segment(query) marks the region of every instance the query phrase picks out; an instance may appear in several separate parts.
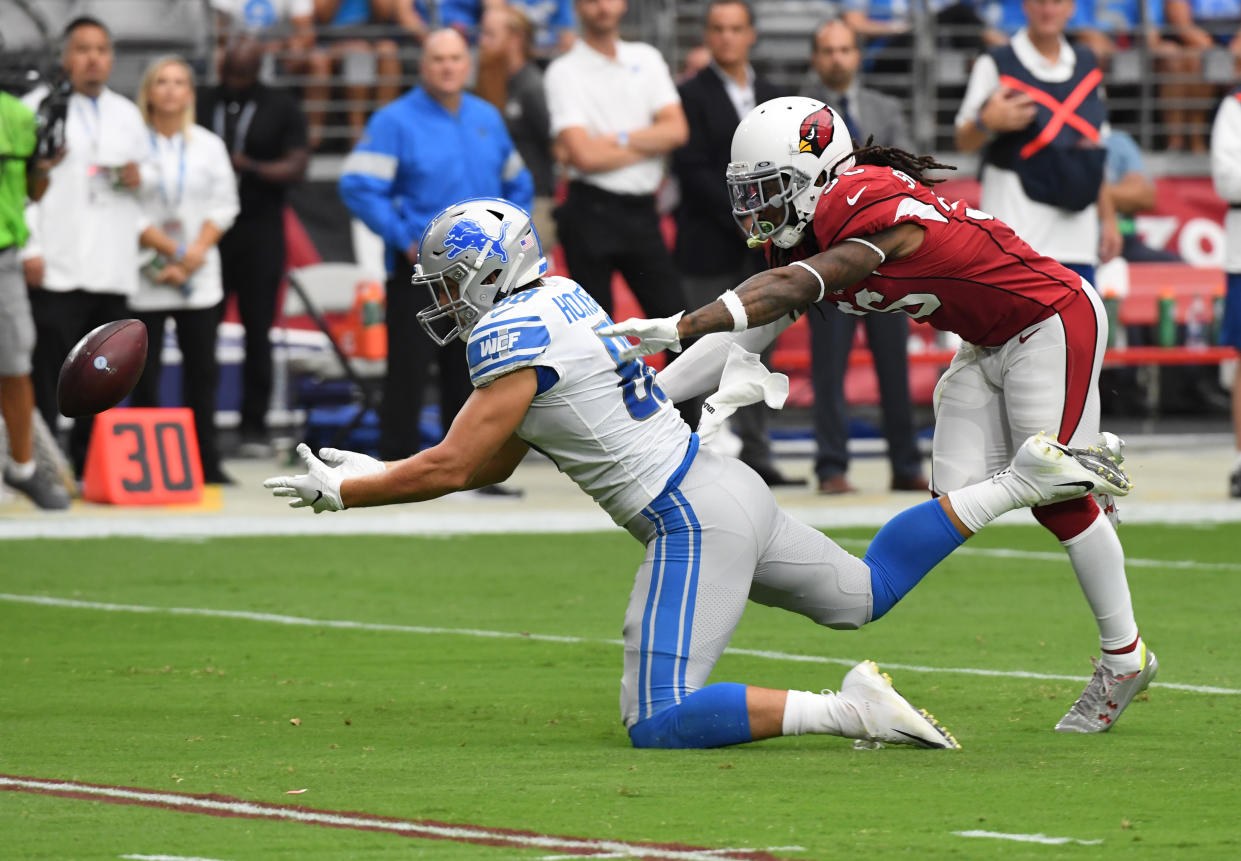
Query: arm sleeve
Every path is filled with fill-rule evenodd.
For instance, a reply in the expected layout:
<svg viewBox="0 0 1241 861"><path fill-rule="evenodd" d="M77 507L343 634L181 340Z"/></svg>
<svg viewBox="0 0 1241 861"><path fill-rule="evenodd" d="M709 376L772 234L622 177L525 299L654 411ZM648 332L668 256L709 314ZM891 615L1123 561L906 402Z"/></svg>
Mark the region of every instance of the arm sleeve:
<svg viewBox="0 0 1241 861"><path fill-rule="evenodd" d="M399 130L382 110L371 117L362 140L346 158L338 185L339 194L347 208L390 247L400 251L406 250L416 237L412 228L403 222L393 204L392 192L399 165Z"/></svg>
<svg viewBox="0 0 1241 861"><path fill-rule="evenodd" d="M1216 116L1212 129L1210 146L1212 174L1216 191L1225 200L1230 202L1241 202L1241 102L1234 96L1229 96L1222 104Z"/></svg>
<svg viewBox="0 0 1241 861"><path fill-rule="evenodd" d="M657 383L674 404L712 391L718 387L732 344L735 343L752 353L760 353L794 322L794 315L786 315L776 321L738 333L715 333L704 336L686 349L683 355L656 374Z"/></svg>
<svg viewBox="0 0 1241 861"><path fill-rule="evenodd" d="M213 136L209 138L210 144L208 168L210 172L211 189L207 207L204 214L205 218L223 233L228 231L239 212L239 204L237 186L230 159L222 141Z"/></svg>
<svg viewBox="0 0 1241 861"><path fill-rule="evenodd" d="M974 121L983 106L999 84L998 69L993 58L989 55L983 54L976 60L970 74L965 94L955 119L955 126L960 127L968 121Z"/></svg>

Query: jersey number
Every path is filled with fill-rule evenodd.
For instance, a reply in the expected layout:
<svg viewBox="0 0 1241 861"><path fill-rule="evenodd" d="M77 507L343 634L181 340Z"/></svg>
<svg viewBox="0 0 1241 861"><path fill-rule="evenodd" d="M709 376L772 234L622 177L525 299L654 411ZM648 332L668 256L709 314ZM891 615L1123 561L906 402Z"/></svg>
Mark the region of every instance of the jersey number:
<svg viewBox="0 0 1241 861"><path fill-rule="evenodd" d="M628 342L620 338L600 338L616 365L616 372L620 378L619 386L624 404L631 417L638 421L642 421L657 413L662 403L667 401L667 396L657 384L655 371L639 359L623 361L619 358L620 350L628 346ZM610 319L606 319L593 328L597 329L612 324Z"/></svg>

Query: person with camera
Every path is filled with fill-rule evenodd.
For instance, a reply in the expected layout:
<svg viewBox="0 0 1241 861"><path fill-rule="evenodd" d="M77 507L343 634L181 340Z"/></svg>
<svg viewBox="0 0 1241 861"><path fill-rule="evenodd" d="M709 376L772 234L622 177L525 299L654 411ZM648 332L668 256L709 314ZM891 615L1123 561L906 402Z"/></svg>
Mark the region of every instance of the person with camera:
<svg viewBox="0 0 1241 861"><path fill-rule="evenodd" d="M71 504L67 491L53 476L39 474L34 457L34 391L31 376L35 329L18 254L29 234L23 210L28 199L38 199L46 189L52 160L37 158L36 114L14 96L0 90L0 413L8 438L8 459L3 470L3 482L29 497L41 510L63 510Z"/></svg>
<svg viewBox="0 0 1241 861"><path fill-rule="evenodd" d="M55 428L58 416L56 389L60 365L76 342L95 327L127 316L126 299L137 290L139 204L135 193L143 181L139 165L147 159L150 147L148 131L135 104L107 87L114 59L109 31L98 19L82 16L65 27L61 65L71 85L64 123L65 156L50 172L51 185L43 199L28 208L27 221L33 237L21 254L36 330L32 375L36 403L49 427ZM69 453L76 475L82 475L93 421L89 417L76 420L69 441ZM22 99L29 107L38 108L50 95L47 87L38 87Z"/></svg>

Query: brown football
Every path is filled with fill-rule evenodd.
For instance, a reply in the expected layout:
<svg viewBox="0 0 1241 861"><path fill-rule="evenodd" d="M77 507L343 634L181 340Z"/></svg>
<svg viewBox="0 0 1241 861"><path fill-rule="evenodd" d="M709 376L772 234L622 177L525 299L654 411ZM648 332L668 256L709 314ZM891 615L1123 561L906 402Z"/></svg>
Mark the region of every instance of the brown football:
<svg viewBox="0 0 1241 861"><path fill-rule="evenodd" d="M65 359L59 373L57 394L59 411L67 417L78 417L96 414L117 405L130 393L143 373L148 347L148 336L144 323L135 319L124 319L105 324L91 331L76 344Z"/></svg>

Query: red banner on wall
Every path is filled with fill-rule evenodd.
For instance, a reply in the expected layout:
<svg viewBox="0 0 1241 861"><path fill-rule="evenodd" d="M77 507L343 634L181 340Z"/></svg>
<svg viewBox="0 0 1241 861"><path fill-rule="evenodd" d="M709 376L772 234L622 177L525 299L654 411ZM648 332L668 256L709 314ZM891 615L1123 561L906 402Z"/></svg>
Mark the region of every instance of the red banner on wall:
<svg viewBox="0 0 1241 861"><path fill-rule="evenodd" d="M1136 217L1137 232L1147 246L1160 250L1171 250L1193 265L1222 267L1224 262L1224 219L1228 205L1216 194L1210 177L1165 177L1156 180L1156 208ZM973 179L953 179L936 186L936 192L948 200L962 199L972 206L978 206L980 195L978 181Z"/></svg>

